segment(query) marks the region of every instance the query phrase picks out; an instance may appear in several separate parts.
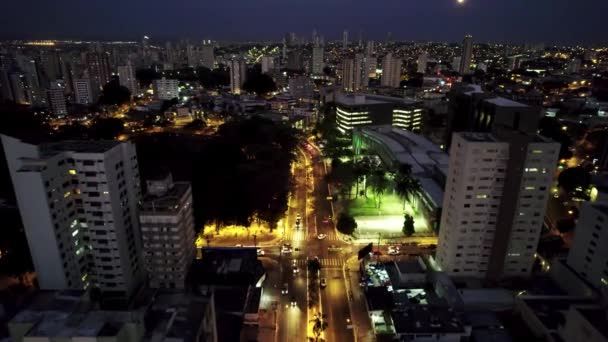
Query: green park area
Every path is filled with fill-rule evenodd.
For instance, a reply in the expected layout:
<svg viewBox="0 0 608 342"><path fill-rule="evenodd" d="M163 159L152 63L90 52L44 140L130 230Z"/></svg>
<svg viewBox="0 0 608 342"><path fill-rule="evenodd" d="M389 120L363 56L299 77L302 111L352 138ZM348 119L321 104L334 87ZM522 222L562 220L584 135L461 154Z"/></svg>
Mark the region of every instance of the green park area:
<svg viewBox="0 0 608 342"><path fill-rule="evenodd" d="M357 224L357 228L355 235L359 238L375 238L380 234L384 237L403 237L404 216L409 213L414 219L414 223L415 235L425 235L429 233L429 228L426 220L420 212L416 212L408 202L404 205L403 199L395 194L390 193L382 195L380 206L378 208L378 201L373 194L367 197L361 196L352 200L345 199L343 204L349 215L354 217Z"/></svg>

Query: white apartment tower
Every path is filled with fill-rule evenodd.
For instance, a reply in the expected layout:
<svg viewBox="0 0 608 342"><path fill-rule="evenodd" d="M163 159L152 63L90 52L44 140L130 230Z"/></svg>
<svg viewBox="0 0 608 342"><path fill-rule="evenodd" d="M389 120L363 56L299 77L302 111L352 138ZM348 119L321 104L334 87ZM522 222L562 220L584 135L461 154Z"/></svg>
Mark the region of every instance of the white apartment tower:
<svg viewBox="0 0 608 342"><path fill-rule="evenodd" d="M36 145L3 135L2 141L17 200L40 287L45 290L82 289L93 286L104 292L127 298L139 287L143 279L144 271L140 258L141 248L137 211L137 207L141 197L137 159L134 145L128 142L108 141L69 141Z"/></svg>
<svg viewBox="0 0 608 342"><path fill-rule="evenodd" d="M462 56L460 60L459 72L463 75L470 73L470 68L472 60L473 45L472 36L467 34L464 38L462 46L463 51L462 52Z"/></svg>
<svg viewBox="0 0 608 342"><path fill-rule="evenodd" d="M558 158L559 144L539 136L512 130L505 130L494 134L462 132L454 133L450 153L449 171L446 183L437 254L437 261L444 271L456 276L498 279L505 277L525 277L530 274L541 230L553 172Z"/></svg>
<svg viewBox="0 0 608 342"><path fill-rule="evenodd" d="M342 81L344 90L349 92L358 91L367 87L369 79L366 60L362 54L358 54L353 58L348 58L344 59L342 67L343 69Z"/></svg>
<svg viewBox="0 0 608 342"><path fill-rule="evenodd" d="M215 66L214 46L209 43L210 44L206 44L202 45L200 52L200 65L209 69L213 70Z"/></svg>
<svg viewBox="0 0 608 342"><path fill-rule="evenodd" d="M174 79L167 79L163 77L162 79L158 79L153 81L153 86L154 98L158 100L170 100L174 98L179 98L179 84L178 80Z"/></svg>
<svg viewBox="0 0 608 342"><path fill-rule="evenodd" d="M417 72L420 73L424 74L426 70L428 62L428 53L424 52L420 54L417 61Z"/></svg>
<svg viewBox="0 0 608 342"><path fill-rule="evenodd" d="M117 67L120 85L125 87L130 90L132 96L136 96L138 92L138 83L136 78L135 71L130 61L126 65Z"/></svg>
<svg viewBox="0 0 608 342"><path fill-rule="evenodd" d="M321 75L323 74L324 62L324 51L323 47L321 47L317 45L317 46L313 47L312 56L312 74L315 75Z"/></svg>
<svg viewBox="0 0 608 342"><path fill-rule="evenodd" d="M574 239L568 255L567 262L570 267L596 288L600 290L604 295L608 293L608 249L604 247L607 240L608 242L608 205L605 203L588 203L582 205L574 235Z"/></svg>
<svg viewBox="0 0 608 342"><path fill-rule="evenodd" d="M91 85L90 79L86 78L79 79L74 79L73 83L74 91L74 99L75 103L79 104L86 105L90 104L96 101L95 93Z"/></svg>
<svg viewBox="0 0 608 342"><path fill-rule="evenodd" d="M241 89L246 79L246 73L247 69L245 61L241 59L234 59L230 61L230 78L231 92L236 95L241 94Z"/></svg>
<svg viewBox="0 0 608 342"><path fill-rule="evenodd" d="M149 276L150 288L172 288L183 289L185 285L185 279L190 266L195 256L195 238L192 202L192 195L190 183L184 182L173 182L170 174L158 180L150 180L146 182L147 192L139 213L143 243L143 254L145 262L145 266Z"/></svg>
<svg viewBox="0 0 608 342"><path fill-rule="evenodd" d="M61 82L53 81L55 82L51 82L49 89L47 91L48 102L52 113L55 116L62 117L67 115L67 105L65 96L64 92L64 88Z"/></svg>
<svg viewBox="0 0 608 342"><path fill-rule="evenodd" d="M383 59L382 64L382 69L381 86L386 87L391 87L395 88L399 86L401 79L401 68L402 60L398 58L394 58L392 54L388 53Z"/></svg>
<svg viewBox="0 0 608 342"><path fill-rule="evenodd" d="M271 56L262 56L260 60L261 64L261 72L264 73L269 73L273 71L274 69L274 58Z"/></svg>

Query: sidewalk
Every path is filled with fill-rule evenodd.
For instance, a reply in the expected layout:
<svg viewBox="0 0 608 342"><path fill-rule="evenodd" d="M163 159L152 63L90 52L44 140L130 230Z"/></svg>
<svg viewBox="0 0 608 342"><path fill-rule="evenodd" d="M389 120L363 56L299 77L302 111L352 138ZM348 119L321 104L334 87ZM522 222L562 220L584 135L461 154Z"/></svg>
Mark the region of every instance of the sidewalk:
<svg viewBox="0 0 608 342"><path fill-rule="evenodd" d="M359 285L360 280L359 263L355 255L347 260L346 264L348 281L349 283L347 287L350 291L352 300L350 304L351 309L351 315L353 322L355 337L355 342L371 342L375 341L375 336L371 324L365 295L362 288Z"/></svg>

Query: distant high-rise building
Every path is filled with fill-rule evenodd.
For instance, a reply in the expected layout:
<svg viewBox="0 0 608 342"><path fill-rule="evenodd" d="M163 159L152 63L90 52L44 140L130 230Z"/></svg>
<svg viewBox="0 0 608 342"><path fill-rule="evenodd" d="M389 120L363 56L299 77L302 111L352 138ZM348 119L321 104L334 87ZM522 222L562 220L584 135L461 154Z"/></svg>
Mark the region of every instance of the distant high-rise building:
<svg viewBox="0 0 608 342"><path fill-rule="evenodd" d="M65 89L62 82L55 81L50 83L50 87L47 91L48 102L50 110L53 115L58 117L62 117L67 115L67 107L65 95L64 93Z"/></svg>
<svg viewBox="0 0 608 342"><path fill-rule="evenodd" d="M472 60L473 46L472 35L466 35L463 41L462 49L463 49L460 63L459 72L464 75L470 73L470 68Z"/></svg>
<svg viewBox="0 0 608 342"><path fill-rule="evenodd" d="M317 46L313 48L312 55L312 74L315 75L319 75L323 74L324 62L324 48L319 46Z"/></svg>
<svg viewBox="0 0 608 342"><path fill-rule="evenodd" d="M574 239L569 252L567 260L567 264L588 282L604 294L608 293L608 249L605 248L605 242L608 241L608 204L597 204L588 202L582 205L574 234Z"/></svg>
<svg viewBox="0 0 608 342"><path fill-rule="evenodd" d="M200 65L209 69L213 70L215 67L215 63L214 46L209 44L206 44L201 47L200 54Z"/></svg>
<svg viewBox="0 0 608 342"><path fill-rule="evenodd" d="M146 181L147 192L143 200L139 214L143 245L143 258L149 278L151 288L170 288L183 289L185 285L185 279L195 255L195 233L193 215L191 184L186 182L174 182L170 174L160 179Z"/></svg>
<svg viewBox="0 0 608 342"><path fill-rule="evenodd" d="M570 74L577 74L580 72L581 64L582 64L581 60L577 58L574 58L568 62L567 67L567 72Z"/></svg>
<svg viewBox="0 0 608 342"><path fill-rule="evenodd" d="M153 81L153 86L154 98L158 100L171 100L175 98L179 98L179 84L178 80L174 79L167 79L163 77L162 79L158 79Z"/></svg>
<svg viewBox="0 0 608 342"><path fill-rule="evenodd" d="M11 86L10 75L8 71L3 67L0 67L0 98L1 100L10 101L15 101L13 94L13 92Z"/></svg>
<svg viewBox="0 0 608 342"><path fill-rule="evenodd" d="M282 44L282 63L286 63L285 62L287 59L287 46L286 39L283 39Z"/></svg>
<svg viewBox="0 0 608 342"><path fill-rule="evenodd" d="M110 81L111 74L109 62L109 57L107 53L89 52L85 55L86 62L86 66L93 88L100 89L106 84Z"/></svg>
<svg viewBox="0 0 608 342"><path fill-rule="evenodd" d="M245 61L242 59L234 59L230 61L230 78L231 92L237 95L241 93L241 89L246 79L246 75L247 67Z"/></svg>
<svg viewBox="0 0 608 342"><path fill-rule="evenodd" d="M428 53L424 52L420 54L417 61L417 72L420 73L424 74L426 72L428 60Z"/></svg>
<svg viewBox="0 0 608 342"><path fill-rule="evenodd" d="M34 145L3 135L2 140L11 177L40 288L46 290L85 289L91 287L118 298L127 299L139 288L144 278L144 271L141 259L141 240L137 210L141 195L135 146L131 142L108 141L71 141Z"/></svg>
<svg viewBox="0 0 608 342"><path fill-rule="evenodd" d="M274 58L271 56L262 56L260 60L261 68L261 72L264 73L269 73L273 71L274 69Z"/></svg>
<svg viewBox="0 0 608 342"><path fill-rule="evenodd" d="M191 44L188 44L186 48L186 54L188 66L192 67L196 67L198 66L200 62L199 51L197 47Z"/></svg>
<svg viewBox="0 0 608 342"><path fill-rule="evenodd" d="M294 70L303 70L303 64L302 53L300 50L296 49L294 50L293 50L288 53L287 62L287 69Z"/></svg>
<svg viewBox="0 0 608 342"><path fill-rule="evenodd" d="M289 79L289 82L288 80L290 95L298 100L312 98L314 94L314 90L312 82L310 78L303 76L297 76Z"/></svg>
<svg viewBox="0 0 608 342"><path fill-rule="evenodd" d="M33 105L32 95L32 91L30 85L29 85L27 76L23 73L19 72L11 72L8 76L10 83L13 99L17 104L28 105Z"/></svg>
<svg viewBox="0 0 608 342"><path fill-rule="evenodd" d="M368 75L367 68L363 54L358 54L353 58L348 58L344 59L342 68L343 70L342 78L342 82L344 90L349 92L358 91L367 87Z"/></svg>
<svg viewBox="0 0 608 342"><path fill-rule="evenodd" d="M79 79L74 79L73 83L74 93L74 102L77 104L87 105L96 102L96 93L93 89L91 85L90 79L86 78L81 78Z"/></svg>
<svg viewBox="0 0 608 342"><path fill-rule="evenodd" d="M343 50L347 50L348 46L348 31L346 30L343 31L342 44L342 48Z"/></svg>
<svg viewBox="0 0 608 342"><path fill-rule="evenodd" d="M370 40L371 41L367 41L366 50L367 55L370 56L374 55L375 51L374 45L374 41Z"/></svg>
<svg viewBox="0 0 608 342"><path fill-rule="evenodd" d="M444 271L455 276L476 277L496 280L506 277L528 277L534 263L534 256L542 228L546 205L560 148L559 144L536 134L535 130L529 132L523 123L524 112L527 106L502 98L490 98L482 101L495 113L492 133L480 133L466 132L454 133L450 151L449 171L445 191L437 254L437 261Z"/></svg>
<svg viewBox="0 0 608 342"><path fill-rule="evenodd" d="M462 58L461 56L455 56L454 58L453 56L451 67L452 65L452 70L458 72L460 71L460 69Z"/></svg>
<svg viewBox="0 0 608 342"><path fill-rule="evenodd" d="M135 71L130 61L126 65L117 67L118 72L119 80L120 85L125 87L130 90L132 96L136 96L138 92L138 83L136 78Z"/></svg>
<svg viewBox="0 0 608 342"><path fill-rule="evenodd" d="M401 68L402 60L398 58L394 58L392 54L389 53L383 58L382 69L381 85L385 87L392 87L394 88L399 87L401 79Z"/></svg>

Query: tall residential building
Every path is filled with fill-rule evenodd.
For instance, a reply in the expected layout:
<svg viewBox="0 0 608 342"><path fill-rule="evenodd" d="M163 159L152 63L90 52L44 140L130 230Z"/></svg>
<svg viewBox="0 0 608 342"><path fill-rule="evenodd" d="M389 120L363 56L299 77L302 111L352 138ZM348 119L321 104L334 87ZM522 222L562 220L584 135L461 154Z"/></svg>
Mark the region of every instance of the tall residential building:
<svg viewBox="0 0 608 342"><path fill-rule="evenodd" d="M188 66L193 67L197 67L199 64L199 52L196 46L189 44L188 44L186 48L186 54Z"/></svg>
<svg viewBox="0 0 608 342"><path fill-rule="evenodd" d="M470 73L470 66L472 61L473 43L471 35L466 35L463 41L462 52L462 56L460 62L459 72L463 75Z"/></svg>
<svg viewBox="0 0 608 342"><path fill-rule="evenodd" d="M392 54L388 53L384 58L382 64L382 69L381 85L385 87L392 87L394 88L399 87L401 79L401 72L402 60L398 58L394 58Z"/></svg>
<svg viewBox="0 0 608 342"><path fill-rule="evenodd" d="M143 255L146 269L149 275L150 287L155 288L172 288L183 289L185 285L185 278L195 255L195 230L193 218L191 183L183 182L174 182L170 174L160 179L146 181L147 191L140 209L139 215L143 242Z"/></svg>
<svg viewBox="0 0 608 342"><path fill-rule="evenodd" d="M10 78L10 74L6 68L2 67L0 67L0 100L13 101L14 101L13 91L12 91Z"/></svg>
<svg viewBox="0 0 608 342"><path fill-rule="evenodd" d="M303 68L303 62L302 53L300 50L296 49L291 51L290 51L287 56L287 63L286 68L292 70L302 70Z"/></svg>
<svg viewBox="0 0 608 342"><path fill-rule="evenodd" d="M14 101L19 104L25 105L29 105L33 104L32 99L32 92L26 76L26 75L20 72L13 72L8 74L8 78L10 83L11 91Z"/></svg>
<svg viewBox="0 0 608 342"><path fill-rule="evenodd" d="M312 74L315 75L321 75L323 74L324 62L324 48L319 46L315 46L313 49L312 54Z"/></svg>
<svg viewBox="0 0 608 342"><path fill-rule="evenodd" d="M245 61L242 59L234 59L230 61L230 80L231 92L237 95L241 93L241 89L246 79L246 75L247 67Z"/></svg>
<svg viewBox="0 0 608 342"><path fill-rule="evenodd" d="M347 50L348 46L348 30L344 30L343 32L342 43L342 48L343 50Z"/></svg>
<svg viewBox="0 0 608 342"><path fill-rule="evenodd" d="M424 52L423 53L419 55L417 62L417 72L420 73L424 74L426 72L428 60L428 53Z"/></svg>
<svg viewBox="0 0 608 342"><path fill-rule="evenodd" d="M260 60L261 66L261 72L264 73L269 73L273 71L274 69L274 58L271 56L262 56Z"/></svg>
<svg viewBox="0 0 608 342"><path fill-rule="evenodd" d="M82 289L94 287L114 297L129 298L142 283L144 272L141 262L141 242L137 209L141 196L135 146L129 142L107 141L68 141L35 145L2 134L2 141L16 197L40 288L44 290Z"/></svg>
<svg viewBox="0 0 608 342"><path fill-rule="evenodd" d="M370 56L374 55L375 51L374 46L374 41L370 40L371 41L367 41L366 48L366 53L369 57Z"/></svg>
<svg viewBox="0 0 608 342"><path fill-rule="evenodd" d="M174 79L167 79L163 77L162 79L158 79L153 81L153 88L154 98L158 100L170 100L174 98L179 98L179 84L178 80Z"/></svg>
<svg viewBox="0 0 608 342"><path fill-rule="evenodd" d="M65 89L62 82L53 81L55 82L51 82L50 87L47 91L48 102L50 109L51 113L55 116L62 117L67 115L67 109L66 98L64 93Z"/></svg>
<svg viewBox="0 0 608 342"><path fill-rule="evenodd" d="M136 78L135 71L130 61L126 65L117 67L120 85L125 87L130 90L132 96L136 96L138 92L138 83Z"/></svg>
<svg viewBox="0 0 608 342"><path fill-rule="evenodd" d="M475 277L496 280L506 277L528 277L534 262L534 256L540 235L553 174L558 157L560 145L540 136L518 130L518 114L505 119L494 133L478 133L466 132L454 133L450 153L449 170L446 183L437 254L437 262L445 272L455 276Z"/></svg>
<svg viewBox="0 0 608 342"><path fill-rule="evenodd" d="M608 240L608 205L604 204L588 203L582 204L579 217L574 234L574 239L569 252L567 260L567 264L588 282L604 294L608 294L608 250L605 245Z"/></svg>
<svg viewBox="0 0 608 342"><path fill-rule="evenodd" d="M90 79L86 78L81 78L79 79L74 79L73 83L74 93L74 102L77 104L87 105L92 103L96 101L95 93L91 85Z"/></svg>
<svg viewBox="0 0 608 342"><path fill-rule="evenodd" d="M573 74L577 74L581 71L580 70L582 63L580 59L576 58L575 58L568 62L567 67L567 69L566 67L568 73Z"/></svg>
<svg viewBox="0 0 608 342"><path fill-rule="evenodd" d="M109 61L109 57L108 53L88 52L85 57L87 71L93 87L96 89L100 89L111 80L111 74Z"/></svg>
<svg viewBox="0 0 608 342"><path fill-rule="evenodd" d="M358 91L367 88L369 80L369 76L367 64L367 60L363 54L356 54L355 58L350 58L344 59L343 64L343 80L342 78L343 88L347 91Z"/></svg>
<svg viewBox="0 0 608 342"><path fill-rule="evenodd" d="M215 67L215 63L214 46L209 44L205 44L201 47L200 52L200 65L209 69L213 70Z"/></svg>

